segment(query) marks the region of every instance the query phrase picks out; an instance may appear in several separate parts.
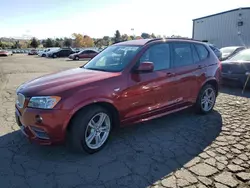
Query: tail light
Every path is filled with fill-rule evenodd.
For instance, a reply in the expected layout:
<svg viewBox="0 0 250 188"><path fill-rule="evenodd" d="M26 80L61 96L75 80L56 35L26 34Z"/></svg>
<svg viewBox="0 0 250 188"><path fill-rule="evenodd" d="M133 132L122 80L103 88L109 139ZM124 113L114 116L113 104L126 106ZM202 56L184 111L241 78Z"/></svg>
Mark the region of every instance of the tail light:
<svg viewBox="0 0 250 188"><path fill-rule="evenodd" d="M222 65L221 61L218 61L219 67L221 71L222 69Z"/></svg>

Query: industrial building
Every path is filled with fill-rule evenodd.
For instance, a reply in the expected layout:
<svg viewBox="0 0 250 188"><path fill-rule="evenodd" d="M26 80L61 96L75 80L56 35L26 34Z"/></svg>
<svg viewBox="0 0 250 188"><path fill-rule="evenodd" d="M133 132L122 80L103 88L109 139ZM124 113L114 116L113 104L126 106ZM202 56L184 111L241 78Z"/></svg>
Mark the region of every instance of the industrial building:
<svg viewBox="0 0 250 188"><path fill-rule="evenodd" d="M227 46L232 46L241 45L250 46L250 7L246 7L244 8L240 8L227 11L207 16L199 18L193 19L193 29L192 38L199 40L207 41L207 42L215 44L219 48Z"/></svg>

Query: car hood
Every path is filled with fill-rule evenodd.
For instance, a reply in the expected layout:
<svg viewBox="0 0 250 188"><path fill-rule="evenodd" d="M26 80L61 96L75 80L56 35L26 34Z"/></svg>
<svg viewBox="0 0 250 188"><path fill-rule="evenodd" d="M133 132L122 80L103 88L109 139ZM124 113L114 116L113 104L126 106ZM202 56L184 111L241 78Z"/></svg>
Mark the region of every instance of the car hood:
<svg viewBox="0 0 250 188"><path fill-rule="evenodd" d="M96 82L97 81L106 79L114 77L119 75L121 73L116 73L99 71L89 70L82 68L74 68L76 69L71 69L43 76L24 83L17 89L17 93L18 91L26 96L36 96L57 95L63 95L63 91L68 91L72 89L75 89L84 85L85 85Z"/></svg>

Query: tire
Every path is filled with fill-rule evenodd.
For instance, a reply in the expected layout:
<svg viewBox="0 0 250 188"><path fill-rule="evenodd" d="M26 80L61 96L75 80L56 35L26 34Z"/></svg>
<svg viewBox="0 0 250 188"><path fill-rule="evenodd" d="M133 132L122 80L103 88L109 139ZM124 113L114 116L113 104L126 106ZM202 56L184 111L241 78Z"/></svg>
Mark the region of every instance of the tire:
<svg viewBox="0 0 250 188"><path fill-rule="evenodd" d="M92 154L101 150L107 143L109 139L112 128L112 119L110 113L104 108L97 105L92 105L78 112L74 118L72 120L69 129L67 133L67 144L70 150L72 150L76 152L82 152L84 151L90 154ZM100 133L101 128L96 128L96 126L92 126L97 130L95 130L89 126L91 120L93 125L99 121L100 114L102 114L106 117L101 126L103 129L104 123L107 128L107 133L101 132ZM90 138L90 135L94 135L96 136L92 136L92 141L88 142L87 143L87 138ZM100 139L100 143L96 145L97 139L96 141L97 137Z"/></svg>
<svg viewBox="0 0 250 188"><path fill-rule="evenodd" d="M205 84L207 85L203 86L199 93L195 106L195 109L197 113L202 114L206 114L212 111L216 101L216 91L214 87L210 84ZM210 97L206 96L205 98L206 93L207 91Z"/></svg>
<svg viewBox="0 0 250 188"><path fill-rule="evenodd" d="M75 56L74 60L79 60L79 56Z"/></svg>
<svg viewBox="0 0 250 188"><path fill-rule="evenodd" d="M54 53L52 57L54 58L57 58L57 55L55 54Z"/></svg>
<svg viewBox="0 0 250 188"><path fill-rule="evenodd" d="M42 57L46 57L46 55L44 54L42 54Z"/></svg>

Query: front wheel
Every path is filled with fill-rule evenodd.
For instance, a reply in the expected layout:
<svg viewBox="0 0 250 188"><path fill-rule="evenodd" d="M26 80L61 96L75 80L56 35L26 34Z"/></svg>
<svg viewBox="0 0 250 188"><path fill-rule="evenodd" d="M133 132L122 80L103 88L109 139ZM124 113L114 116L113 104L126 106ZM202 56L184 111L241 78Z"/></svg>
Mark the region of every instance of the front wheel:
<svg viewBox="0 0 250 188"><path fill-rule="evenodd" d="M75 56L74 60L79 60L79 56Z"/></svg>
<svg viewBox="0 0 250 188"><path fill-rule="evenodd" d="M208 84L201 89L201 90L198 97L195 105L196 111L197 113L206 114L212 111L216 101L216 91L214 87L212 85Z"/></svg>
<svg viewBox="0 0 250 188"><path fill-rule="evenodd" d="M53 54L53 58L57 58L57 55L55 54Z"/></svg>
<svg viewBox="0 0 250 188"><path fill-rule="evenodd" d="M75 151L85 151L88 153L92 154L102 149L106 144L109 138L112 126L112 120L111 116L107 110L106 109L99 106L91 106L87 108L80 111L73 119L68 132L68 146Z"/></svg>

